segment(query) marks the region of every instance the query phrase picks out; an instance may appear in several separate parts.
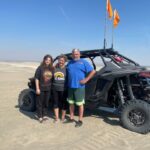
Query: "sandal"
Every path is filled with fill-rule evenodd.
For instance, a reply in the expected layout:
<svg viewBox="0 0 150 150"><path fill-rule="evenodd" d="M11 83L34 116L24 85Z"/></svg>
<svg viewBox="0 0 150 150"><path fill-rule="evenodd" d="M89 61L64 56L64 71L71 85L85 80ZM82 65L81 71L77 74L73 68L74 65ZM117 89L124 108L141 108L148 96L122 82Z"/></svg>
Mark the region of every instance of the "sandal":
<svg viewBox="0 0 150 150"><path fill-rule="evenodd" d="M42 123L43 122L43 118L39 118L39 122Z"/></svg>
<svg viewBox="0 0 150 150"><path fill-rule="evenodd" d="M48 120L48 118L49 117L45 116L43 118L44 121Z"/></svg>

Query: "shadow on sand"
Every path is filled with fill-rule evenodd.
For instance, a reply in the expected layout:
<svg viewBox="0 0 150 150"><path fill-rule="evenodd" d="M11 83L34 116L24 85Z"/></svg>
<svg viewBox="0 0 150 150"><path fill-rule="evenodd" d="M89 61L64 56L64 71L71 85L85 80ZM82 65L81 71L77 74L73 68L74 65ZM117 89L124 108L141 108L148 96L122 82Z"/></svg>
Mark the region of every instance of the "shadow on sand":
<svg viewBox="0 0 150 150"><path fill-rule="evenodd" d="M19 109L20 112L24 115L34 120L38 120L37 113L36 111L32 112L21 110L17 104L15 107L15 108ZM47 115L47 117L54 119L54 113L50 110L48 110Z"/></svg>
<svg viewBox="0 0 150 150"><path fill-rule="evenodd" d="M91 116L97 118L103 119L104 122L114 126L120 126L119 115L108 112L103 111L99 110L86 110L85 113L85 117Z"/></svg>
<svg viewBox="0 0 150 150"><path fill-rule="evenodd" d="M86 109L84 113L84 117L88 117L91 116L96 118L103 119L103 121L111 125L116 126L120 126L119 115L117 115L110 113L98 110L92 110ZM35 112L31 112L20 110L18 106L17 104L15 107L15 108L19 109L20 112L24 115L27 116L32 119L37 120L38 120L37 114L35 110ZM48 117L54 119L54 114L52 109L51 107L48 111ZM69 119L69 110L67 110L66 117L66 119ZM76 110L75 112L75 116L78 116L78 108L74 109ZM76 123L76 120L75 121Z"/></svg>

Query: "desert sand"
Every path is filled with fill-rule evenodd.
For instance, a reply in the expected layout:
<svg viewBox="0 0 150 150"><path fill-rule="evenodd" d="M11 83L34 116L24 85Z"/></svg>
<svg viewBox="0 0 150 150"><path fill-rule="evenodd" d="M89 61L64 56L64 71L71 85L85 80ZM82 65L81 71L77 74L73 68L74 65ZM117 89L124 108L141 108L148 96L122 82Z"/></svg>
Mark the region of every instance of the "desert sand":
<svg viewBox="0 0 150 150"><path fill-rule="evenodd" d="M106 114L105 115L100 112L96 112L85 113L84 122L83 126L79 128L74 128L75 123L69 124L63 124L60 122L56 124L53 123L53 119L51 116L48 121L42 124L37 121L34 116L34 113L30 112L21 112L17 106L18 102L18 96L21 90L27 88L28 78L32 77L36 68L39 64L30 62L26 63L19 63L1 62L0 65L0 150L71 150L99 150L103 149L110 150L150 150L150 134L143 135L129 131L120 126L119 118L112 117L112 115ZM74 118L77 120L77 116Z"/></svg>

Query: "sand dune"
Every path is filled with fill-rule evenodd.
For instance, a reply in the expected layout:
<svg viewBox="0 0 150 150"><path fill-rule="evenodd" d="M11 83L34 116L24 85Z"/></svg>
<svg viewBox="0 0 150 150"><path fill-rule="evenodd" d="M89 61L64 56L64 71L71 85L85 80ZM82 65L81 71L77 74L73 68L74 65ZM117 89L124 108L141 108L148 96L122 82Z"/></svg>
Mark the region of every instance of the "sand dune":
<svg viewBox="0 0 150 150"><path fill-rule="evenodd" d="M0 64L4 66L5 64L8 68L8 66L14 67L18 68L16 67L23 68L27 68L36 69L40 63L36 62L0 62Z"/></svg>
<svg viewBox="0 0 150 150"><path fill-rule="evenodd" d="M14 63L12 64L4 62L6 63L0 63L0 113L0 150L63 150L98 150L102 149L113 150L140 150L138 149L146 150L150 150L150 134L144 135L134 133L125 129L121 127L118 119L113 116L109 114L105 114L105 115L101 112L86 112L83 127L79 128L74 127L75 124L62 124L60 121L58 124L54 124L51 116L48 121L42 124L37 121L34 116L34 113L24 112L20 112L16 106L19 92L23 89L27 87L27 83L28 79L34 75L34 71L38 64L30 63L20 63L22 64ZM77 120L77 116L75 119Z"/></svg>

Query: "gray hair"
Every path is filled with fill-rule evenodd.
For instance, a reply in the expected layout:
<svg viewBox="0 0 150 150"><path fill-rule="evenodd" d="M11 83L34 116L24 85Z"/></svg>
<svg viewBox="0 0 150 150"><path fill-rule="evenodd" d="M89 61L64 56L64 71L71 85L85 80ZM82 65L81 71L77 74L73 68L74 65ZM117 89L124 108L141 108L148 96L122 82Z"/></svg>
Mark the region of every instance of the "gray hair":
<svg viewBox="0 0 150 150"><path fill-rule="evenodd" d="M80 50L76 48L75 47L72 51L72 53L77 52L81 53L80 52Z"/></svg>

